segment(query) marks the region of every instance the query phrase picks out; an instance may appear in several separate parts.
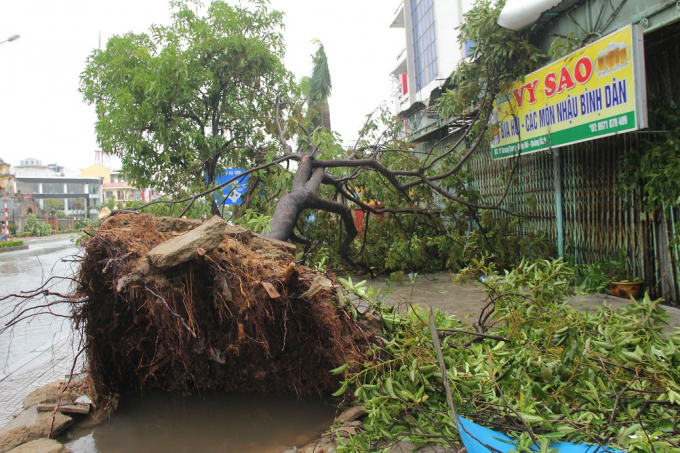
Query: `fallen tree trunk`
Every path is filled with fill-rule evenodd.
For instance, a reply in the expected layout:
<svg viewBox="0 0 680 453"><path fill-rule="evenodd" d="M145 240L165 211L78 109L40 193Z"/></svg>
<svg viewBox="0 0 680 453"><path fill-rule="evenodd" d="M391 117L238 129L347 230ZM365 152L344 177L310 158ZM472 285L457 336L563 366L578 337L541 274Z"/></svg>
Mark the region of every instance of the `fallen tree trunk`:
<svg viewBox="0 0 680 453"><path fill-rule="evenodd" d="M104 397L128 390L158 389L183 392L211 390L249 392L295 392L299 394L325 394L338 389L338 378L327 371L350 361L363 362L370 335L342 308L333 284L309 291L313 281L323 275L335 284L333 274L321 274L296 263L290 252L290 244L256 235L215 218L202 225L196 221L129 214L111 216L86 243L78 278L77 297L81 302L76 305L74 317L86 340L87 361L96 392Z"/></svg>

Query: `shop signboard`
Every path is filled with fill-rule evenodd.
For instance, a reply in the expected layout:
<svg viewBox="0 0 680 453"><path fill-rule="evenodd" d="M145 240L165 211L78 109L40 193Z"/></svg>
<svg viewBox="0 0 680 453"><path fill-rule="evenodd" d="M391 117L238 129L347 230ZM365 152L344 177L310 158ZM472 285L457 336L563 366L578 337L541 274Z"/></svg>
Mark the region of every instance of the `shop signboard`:
<svg viewBox="0 0 680 453"><path fill-rule="evenodd" d="M638 25L630 25L605 37L525 77L524 80L513 85L510 91L496 100L490 121L493 133L491 146L492 158L499 159L514 156L520 151L525 154L632 131L647 127L647 112L642 32Z"/></svg>

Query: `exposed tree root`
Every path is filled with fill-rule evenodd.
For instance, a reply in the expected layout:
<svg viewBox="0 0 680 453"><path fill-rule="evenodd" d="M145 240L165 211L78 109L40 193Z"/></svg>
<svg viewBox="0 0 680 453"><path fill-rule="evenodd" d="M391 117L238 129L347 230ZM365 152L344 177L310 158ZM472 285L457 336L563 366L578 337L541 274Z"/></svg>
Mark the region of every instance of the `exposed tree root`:
<svg viewBox="0 0 680 453"><path fill-rule="evenodd" d="M200 222L125 213L109 217L86 243L71 294L60 296L58 303L70 303L75 327L82 332L88 369L100 410L105 412L122 391L158 389L171 392L219 391L234 392L294 392L299 395L331 393L337 389L339 378L328 371L350 361L361 363L365 360L364 351L373 339L341 306L334 287L324 286L308 292L319 273L298 264L279 241L260 237L238 227L226 227L223 241L213 250L198 249L196 258L162 270L150 264L146 256L153 247L198 226ZM20 319L30 313L20 310L15 313ZM334 275L323 274L334 284ZM34 295L45 295L42 287Z"/></svg>

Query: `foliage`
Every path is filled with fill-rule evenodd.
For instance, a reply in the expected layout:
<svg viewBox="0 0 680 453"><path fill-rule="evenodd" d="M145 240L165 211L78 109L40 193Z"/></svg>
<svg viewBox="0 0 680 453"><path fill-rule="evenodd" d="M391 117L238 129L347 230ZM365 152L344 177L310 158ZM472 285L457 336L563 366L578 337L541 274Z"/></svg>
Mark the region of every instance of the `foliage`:
<svg viewBox="0 0 680 453"><path fill-rule="evenodd" d="M51 226L45 223L38 222L37 218L35 214L28 214L26 222L24 226L24 233L28 233L30 236L34 236L39 237L52 235L53 231Z"/></svg>
<svg viewBox="0 0 680 453"><path fill-rule="evenodd" d="M8 225L8 229L12 234L16 234L18 227L17 225L13 223L9 223Z"/></svg>
<svg viewBox="0 0 680 453"><path fill-rule="evenodd" d="M522 219L499 217L491 211L478 212L457 202L448 200L424 184L412 186L407 193L397 191L386 177L375 172L332 168L330 173L339 178L347 178L347 191L365 204L383 206L395 212L377 217L364 210L364 224L353 246L353 254L375 270L405 271L412 270L431 271L443 269L458 270L476 256L493 254L500 266L508 266L522 256L547 257L555 251L545 234L538 232L517 236ZM499 26L496 21L503 2L479 1L466 15L466 21L461 27L461 43L474 40L476 57L471 62L463 62L452 76L453 87L442 95L438 104L440 117L453 117L471 110L482 109L482 119L476 129L460 132L469 136L483 132L492 101L506 87L534 69L543 56L528 42L526 33L518 33ZM427 176L452 168L470 151L469 139L453 150L448 142L425 148L409 149L413 146L400 140L401 122L383 114L367 124L359 148L372 152L385 148L384 152L378 152L376 159L386 168L397 168L404 171L422 171ZM341 242L343 233L337 216L318 214L313 224L303 222L303 234L316 240L317 245L310 256L312 262L328 258L321 254ZM469 203L483 203L478 193L471 188L469 173L462 169L436 182L444 192L452 193ZM324 196L334 197L330 189ZM435 160L437 165L427 165Z"/></svg>
<svg viewBox="0 0 680 453"><path fill-rule="evenodd" d="M60 200L50 198L43 201L44 210L45 208L51 215L55 215L59 211L63 211L65 206L64 202Z"/></svg>
<svg viewBox="0 0 680 453"><path fill-rule="evenodd" d="M608 260L587 264L581 264L576 266L575 281L579 291L588 294L605 292L609 287L612 280L608 276L618 264L612 260Z"/></svg>
<svg viewBox="0 0 680 453"><path fill-rule="evenodd" d="M6 241L0 242L0 248L12 247L24 245L22 240L15 240L13 241Z"/></svg>
<svg viewBox="0 0 680 453"><path fill-rule="evenodd" d="M435 311L437 329L454 329L440 332L445 363L455 405L459 414L475 422L506 433L515 439L515 451L530 451L534 438L542 451L549 451L548 443L559 440L580 443L602 443L631 452L679 452L680 429L676 423L680 415L680 330L670 336L662 331L668 317L657 301L643 300L615 310L607 306L596 312L580 313L563 300L571 291L572 269L561 261L524 262L501 277L492 265L481 260L466 270L466 276L486 274L485 290L489 296L491 312L488 317L480 316L480 323L493 326L486 338L475 336L473 329L454 317ZM337 393L364 405L368 415L359 433L346 439L339 437L338 451L384 451L397 440L406 439L419 446L429 442L458 442L456 425L449 414L441 373L431 341L424 310L417 307L402 315L393 308L382 307L385 336L381 344L374 347L374 358L355 373L345 372L345 379Z"/></svg>
<svg viewBox="0 0 680 453"><path fill-rule="evenodd" d="M466 266L471 260L480 256L493 256L494 262L501 268L509 268L521 258L546 258L554 254L554 245L543 232L529 232L520 236L522 219L495 216L490 211L472 212L457 203L445 203L435 197L431 191L423 188L412 193L419 201L419 207L430 208L431 212L417 214L409 213L376 215L364 212L363 228L353 246L353 253L376 272L388 271L393 272L406 271L433 272L445 269L455 272ZM336 216L321 212L314 215L314 222L304 221L298 222L305 236L314 238L316 245L309 258L311 264L322 260L333 268L343 266L334 251L343 234L342 226ZM391 208L408 210L409 203L387 187L377 174L365 174L360 181L364 200L379 200ZM466 190L464 186L459 186L461 192Z"/></svg>
<svg viewBox="0 0 680 453"><path fill-rule="evenodd" d="M109 197L107 197L105 203L102 205L112 210L116 208L116 201L115 197L111 196Z"/></svg>
<svg viewBox="0 0 680 453"><path fill-rule="evenodd" d="M153 187L171 194L176 188L189 186L193 191L204 188L206 179L211 186L216 176L226 168L247 167L254 161L256 147L266 153L268 144L267 127L272 107L267 99L287 95L289 75L283 67L282 13L268 10L266 0L252 0L249 5L231 5L222 1L213 1L202 18L196 14L193 1L172 1L174 23L167 26L153 25L147 33L111 37L104 50L96 50L87 58L87 65L81 76L80 90L86 103L95 105L98 119L95 126L100 149L121 158L123 171L140 186Z"/></svg>
<svg viewBox="0 0 680 453"><path fill-rule="evenodd" d="M86 203L85 199L83 198L78 198L70 201L70 209L74 210L77 212L83 211L85 209Z"/></svg>
<svg viewBox="0 0 680 453"><path fill-rule="evenodd" d="M265 234L270 230L269 223L271 220L271 215L261 214L254 210L248 209L243 215L234 221L238 225L242 226L256 233Z"/></svg>
<svg viewBox="0 0 680 453"><path fill-rule="evenodd" d="M74 223L74 227L78 230L86 228L86 227L92 223L94 222L88 218L82 218L77 220Z"/></svg>
<svg viewBox="0 0 680 453"><path fill-rule="evenodd" d="M148 202L136 201L129 201L125 203L124 209L135 210L140 213L145 213L157 216L177 216L185 210L189 206L189 202L177 203L161 203L171 201L170 197L162 197L155 201L160 202L147 206ZM197 200L190 206L183 216L187 218L202 219L204 215L208 216L210 212L210 207L207 202Z"/></svg>
<svg viewBox="0 0 680 453"><path fill-rule="evenodd" d="M323 127L329 132L331 131L331 125L328 99L331 95L332 87L331 77L328 65L328 59L323 45L320 40L316 39L312 42L318 45L316 53L312 56L313 64L313 69L311 78L309 82L308 101L308 108L307 115L310 122L314 128Z"/></svg>
<svg viewBox="0 0 680 453"><path fill-rule="evenodd" d="M617 257L589 264L583 264L576 266L575 280L579 290L585 293L594 293L607 291L611 282L631 282L641 280L632 272L632 262L626 255L625 251L621 250Z"/></svg>
<svg viewBox="0 0 680 453"><path fill-rule="evenodd" d="M575 32L571 32L566 36L558 36L554 39L548 52L549 56L556 60L560 59L579 49L583 45L583 41L575 36Z"/></svg>

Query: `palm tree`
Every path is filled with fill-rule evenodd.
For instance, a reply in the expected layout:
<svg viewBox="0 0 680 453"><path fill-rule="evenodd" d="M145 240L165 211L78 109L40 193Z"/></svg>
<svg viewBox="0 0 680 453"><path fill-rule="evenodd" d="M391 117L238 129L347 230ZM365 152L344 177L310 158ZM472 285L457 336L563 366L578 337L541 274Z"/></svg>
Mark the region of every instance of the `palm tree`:
<svg viewBox="0 0 680 453"><path fill-rule="evenodd" d="M313 65L314 63L312 74L309 85L310 112L314 115L311 119L316 127L321 126L325 127L327 131L331 131L330 111L329 110L328 99L331 95L332 87L330 72L328 66L328 60L323 45L320 40L315 39L311 42L319 46L316 52L312 57Z"/></svg>

